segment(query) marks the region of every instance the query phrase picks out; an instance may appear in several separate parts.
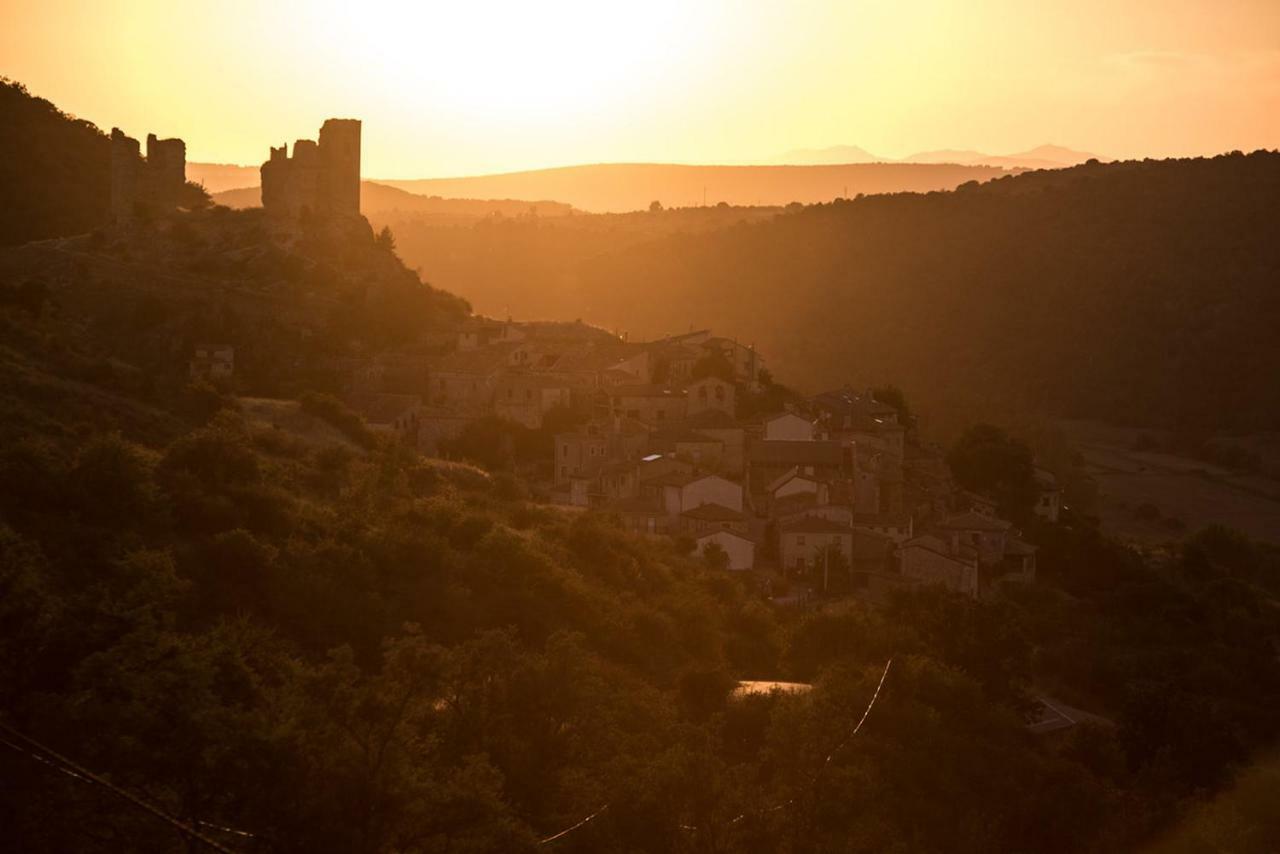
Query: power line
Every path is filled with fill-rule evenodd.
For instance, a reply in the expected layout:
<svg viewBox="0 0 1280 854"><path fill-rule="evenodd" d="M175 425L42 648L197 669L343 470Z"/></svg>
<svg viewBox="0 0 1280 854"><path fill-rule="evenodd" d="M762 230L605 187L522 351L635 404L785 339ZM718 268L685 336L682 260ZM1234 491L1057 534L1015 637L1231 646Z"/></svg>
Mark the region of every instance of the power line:
<svg viewBox="0 0 1280 854"><path fill-rule="evenodd" d="M234 850L203 834L187 823L170 815L151 803L112 783L0 720L0 729L18 742L0 737L1 743L65 774L83 782L100 786L176 828L179 832L223 854L238 854ZM248 837L253 835L247 833L200 822L207 826Z"/></svg>
<svg viewBox="0 0 1280 854"><path fill-rule="evenodd" d="M837 754L857 736L870 714L879 697L892 664L892 657L886 663L876 687L858 722L848 736L828 754L811 779L809 787L816 787L821 775ZM761 815L779 811L795 804L798 797L794 796L778 804L752 812L743 812L729 821L728 825L734 825L754 815ZM680 829L695 833L700 829L696 826L680 825Z"/></svg>
<svg viewBox="0 0 1280 854"><path fill-rule="evenodd" d="M537 845L545 845L553 842L584 826L609 808L608 803L595 812L563 830L539 841Z"/></svg>

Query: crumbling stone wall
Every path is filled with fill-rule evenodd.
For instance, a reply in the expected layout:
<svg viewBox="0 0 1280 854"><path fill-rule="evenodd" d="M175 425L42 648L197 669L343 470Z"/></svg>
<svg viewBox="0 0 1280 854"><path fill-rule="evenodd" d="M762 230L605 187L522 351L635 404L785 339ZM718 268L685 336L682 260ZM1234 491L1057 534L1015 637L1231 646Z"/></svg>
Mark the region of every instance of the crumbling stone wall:
<svg viewBox="0 0 1280 854"><path fill-rule="evenodd" d="M271 147L269 159L260 168L263 207L271 214L291 218L313 215L342 217L359 215L361 121L349 119L328 119L320 129L319 141L299 140L294 143L293 156L289 158L287 146Z"/></svg>
<svg viewBox="0 0 1280 854"><path fill-rule="evenodd" d="M111 211L113 219L119 222L128 222L141 207L160 210L171 209L179 205L185 186L185 142L177 138L160 140L153 134L148 134L146 146L146 160L142 159L139 142L123 133L119 128L113 128L111 135Z"/></svg>

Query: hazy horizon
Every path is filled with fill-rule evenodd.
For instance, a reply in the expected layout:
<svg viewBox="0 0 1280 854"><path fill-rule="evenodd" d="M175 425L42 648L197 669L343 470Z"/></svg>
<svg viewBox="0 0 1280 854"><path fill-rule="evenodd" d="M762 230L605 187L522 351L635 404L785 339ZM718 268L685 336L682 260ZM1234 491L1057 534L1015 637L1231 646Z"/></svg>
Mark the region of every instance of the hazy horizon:
<svg viewBox="0 0 1280 854"><path fill-rule="evenodd" d="M1004 0L980 9L940 0L903 9L881 3L825 3L822 9L769 5L744 16L714 3L650 3L642 10L578 3L474 9L378 4L355 16L332 4L228 4L215 15L148 1L119 11L58 1L31 8L5 0L6 29L0 34L1 73L98 126L184 138L191 162L257 165L272 145L309 137L323 118L349 115L365 120L365 175L374 178L460 177L595 163L674 163L704 165L775 163L782 152L849 145L892 159L941 148L1014 153L1050 143L1118 159L1206 155L1280 146L1280 5L1252 0L1209 6L1197 3L1056 3L1030 8Z"/></svg>

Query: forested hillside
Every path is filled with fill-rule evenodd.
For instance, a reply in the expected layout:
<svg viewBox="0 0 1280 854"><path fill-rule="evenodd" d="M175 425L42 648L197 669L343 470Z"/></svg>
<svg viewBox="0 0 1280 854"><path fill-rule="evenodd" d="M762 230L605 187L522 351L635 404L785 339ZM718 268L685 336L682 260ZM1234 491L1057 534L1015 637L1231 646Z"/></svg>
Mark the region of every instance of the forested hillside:
<svg viewBox="0 0 1280 854"><path fill-rule="evenodd" d="M30 95L22 84L0 77L0 246L53 236L86 232L107 220L110 186L110 145L107 136L92 123L66 115L48 101Z"/></svg>
<svg viewBox="0 0 1280 854"><path fill-rule="evenodd" d="M874 196L796 210L719 229L627 238L637 221L609 220L610 230L590 231L580 219L479 225L466 234L408 226L398 235L407 259L443 287L477 299L482 309L506 305L517 315L572 316L644 337L702 325L731 330L741 340L755 342L778 372L806 389L852 380L859 385L891 379L907 385L931 412L1033 411L1175 427L1273 429L1280 424L1280 352L1268 345L1280 320L1280 245L1273 226L1280 214L1280 154L1261 152L1205 159L1091 164L964 185L955 192ZM503 279L494 267L526 271Z"/></svg>
<svg viewBox="0 0 1280 854"><path fill-rule="evenodd" d="M339 406L310 406L324 359L454 325L465 315L459 300L421 285L369 230L307 233L289 248L273 244L257 212L214 209L143 221L135 228L0 253L0 628L0 822L10 846L25 852L169 852L184 844L177 828L97 785L32 758L52 749L234 852L667 851L1125 851L1177 823L1187 804L1207 803L1277 732L1280 564L1275 553L1220 530L1203 533L1166 561L1146 561L1077 520L1025 532L1040 545L1040 584L987 602L930 590L874 606L852 600L814 611L773 608L754 587L688 554L686 543L637 537L610 516L534 504L518 478L424 458L373 436ZM248 353L242 392L276 397L266 418L262 404L185 378L184 341L229 335ZM1053 736L1027 727L1045 690L1098 715ZM737 679L790 679L813 684L807 695L732 697Z"/></svg>

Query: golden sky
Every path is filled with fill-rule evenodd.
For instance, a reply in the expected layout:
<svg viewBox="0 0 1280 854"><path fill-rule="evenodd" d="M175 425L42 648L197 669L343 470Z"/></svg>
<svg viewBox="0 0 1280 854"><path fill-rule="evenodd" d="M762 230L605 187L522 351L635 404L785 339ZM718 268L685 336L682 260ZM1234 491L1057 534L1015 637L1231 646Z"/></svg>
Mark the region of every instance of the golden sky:
<svg viewBox="0 0 1280 854"><path fill-rule="evenodd" d="M365 175L390 179L458 175L591 162L767 163L790 149L852 144L890 158L938 148L971 148L1001 155L1051 142L1114 157L1173 156L1280 147L1280 0L712 0L484 2L480 0L342 3L323 0L188 2L181 0L0 0L0 73L106 129L116 124L138 138L151 131L185 138L190 161L261 163L270 145L314 135L324 117L363 118Z"/></svg>

